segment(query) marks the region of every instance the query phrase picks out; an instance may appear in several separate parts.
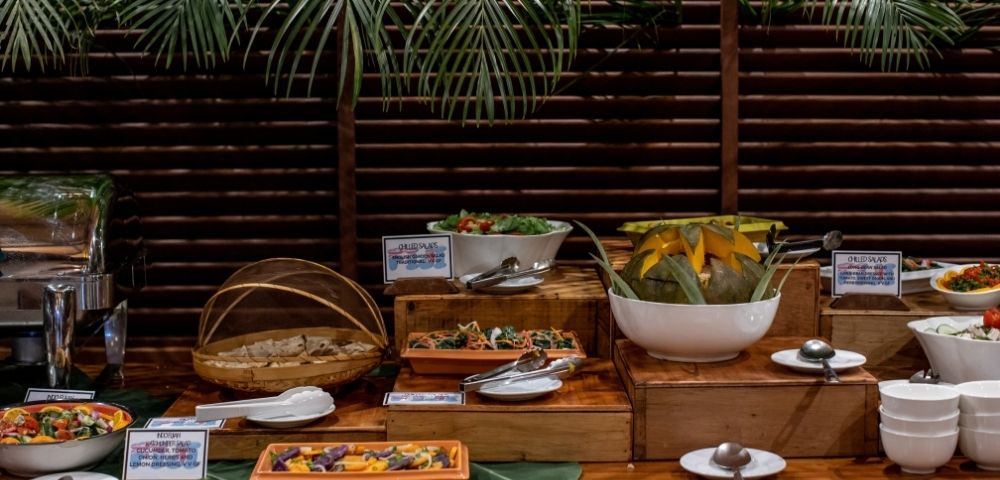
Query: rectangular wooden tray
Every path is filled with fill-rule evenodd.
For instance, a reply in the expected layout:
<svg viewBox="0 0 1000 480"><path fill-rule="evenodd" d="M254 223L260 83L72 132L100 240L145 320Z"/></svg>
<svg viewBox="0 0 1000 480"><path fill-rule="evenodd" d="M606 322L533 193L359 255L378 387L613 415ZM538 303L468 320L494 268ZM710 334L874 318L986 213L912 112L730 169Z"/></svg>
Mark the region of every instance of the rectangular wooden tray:
<svg viewBox="0 0 1000 480"><path fill-rule="evenodd" d="M376 450L381 450L394 445L414 444L439 446L450 451L453 446L459 448L456 458L457 467L435 470L408 470L377 472L271 472L271 452L278 453L292 447L307 446L313 448L337 447L349 442L329 443L282 443L270 444L262 451L249 480L297 480L320 479L353 480L367 479L384 480L465 480L470 478L470 464L468 448L458 441L451 440L427 441L362 442L354 445Z"/></svg>
<svg viewBox="0 0 1000 480"><path fill-rule="evenodd" d="M412 348L405 346L401 354L401 358L408 360L414 372L420 374L473 374L485 372L502 364L515 360L522 354L524 350L498 350L430 349ZM550 349L544 350L550 360L572 356L586 357L586 353L582 350L579 338L572 332L563 332L565 336L572 337L577 348L571 349ZM410 334L405 345L409 345L409 341L425 334L416 332Z"/></svg>

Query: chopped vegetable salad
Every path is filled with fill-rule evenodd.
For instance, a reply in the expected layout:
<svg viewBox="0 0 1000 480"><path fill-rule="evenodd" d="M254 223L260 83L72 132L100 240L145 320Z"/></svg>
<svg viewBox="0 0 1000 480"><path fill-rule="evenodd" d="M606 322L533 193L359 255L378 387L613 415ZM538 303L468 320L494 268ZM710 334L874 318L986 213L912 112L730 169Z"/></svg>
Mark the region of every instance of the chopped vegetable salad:
<svg viewBox="0 0 1000 480"><path fill-rule="evenodd" d="M127 427L132 421L131 416L123 410L104 405L92 404L67 404L41 404L10 408L3 411L0 420L0 444L48 443L87 438L112 432Z"/></svg>
<svg viewBox="0 0 1000 480"><path fill-rule="evenodd" d="M449 216L435 225L438 229L473 235L490 235L501 234L524 235L539 235L549 233L556 230L547 219L538 217L503 214L477 213L461 210L459 214Z"/></svg>
<svg viewBox="0 0 1000 480"><path fill-rule="evenodd" d="M280 453L271 452L271 470L276 472L280 471L295 472L375 472L404 470L428 470L456 468L456 458L459 448L455 446L448 450L439 446L410 444L394 445L381 450L369 449L359 445L346 444L333 447L317 448L302 446L288 448Z"/></svg>
<svg viewBox="0 0 1000 480"><path fill-rule="evenodd" d="M459 324L457 329L445 330L430 332L418 338L411 339L409 343L410 348L443 349L455 350L459 349L476 350L517 350L528 349L536 347L544 349L572 349L576 347L573 337L565 334L562 330L552 329L518 331L512 326L480 328L477 321L465 325Z"/></svg>

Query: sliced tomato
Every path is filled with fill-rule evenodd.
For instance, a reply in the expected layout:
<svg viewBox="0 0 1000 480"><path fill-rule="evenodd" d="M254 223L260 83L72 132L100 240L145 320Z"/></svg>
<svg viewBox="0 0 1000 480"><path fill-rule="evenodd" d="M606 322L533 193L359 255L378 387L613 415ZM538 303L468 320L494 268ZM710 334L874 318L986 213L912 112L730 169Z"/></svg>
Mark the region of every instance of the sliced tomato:
<svg viewBox="0 0 1000 480"><path fill-rule="evenodd" d="M74 439L74 437L73 433L68 430L58 430L55 435L56 440L57 439L64 440L70 440Z"/></svg>
<svg viewBox="0 0 1000 480"><path fill-rule="evenodd" d="M984 313L983 322L984 326L994 328L1000 328L1000 309L996 308L991 308Z"/></svg>

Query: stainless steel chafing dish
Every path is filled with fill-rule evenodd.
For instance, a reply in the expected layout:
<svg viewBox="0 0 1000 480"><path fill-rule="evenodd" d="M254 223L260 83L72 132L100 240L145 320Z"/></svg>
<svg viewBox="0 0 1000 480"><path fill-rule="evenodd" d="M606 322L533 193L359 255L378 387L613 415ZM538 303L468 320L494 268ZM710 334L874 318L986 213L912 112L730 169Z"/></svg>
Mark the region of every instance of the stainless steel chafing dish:
<svg viewBox="0 0 1000 480"><path fill-rule="evenodd" d="M133 196L111 177L104 175L82 175L78 176L22 176L0 177L0 328L7 332L17 332L18 337L45 341L45 358L50 386L66 386L72 362L73 333L82 326L103 324L107 362L101 380L118 381L122 380L127 318L127 300L132 293L145 285L144 252L138 214ZM38 360L25 351L18 351L25 344L15 341L13 359L26 363Z"/></svg>

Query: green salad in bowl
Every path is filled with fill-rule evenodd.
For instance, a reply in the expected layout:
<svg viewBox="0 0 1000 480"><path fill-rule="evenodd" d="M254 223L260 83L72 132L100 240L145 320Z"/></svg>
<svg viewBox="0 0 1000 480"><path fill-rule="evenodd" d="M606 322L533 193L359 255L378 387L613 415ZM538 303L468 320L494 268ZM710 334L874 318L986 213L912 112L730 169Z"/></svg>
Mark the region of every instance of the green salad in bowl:
<svg viewBox="0 0 1000 480"><path fill-rule="evenodd" d="M437 229L452 232L475 235L493 235L500 234L523 235L540 235L550 233L558 228L544 218L511 214L498 214L469 212L462 209L458 214L450 215L443 220L434 224Z"/></svg>

